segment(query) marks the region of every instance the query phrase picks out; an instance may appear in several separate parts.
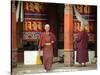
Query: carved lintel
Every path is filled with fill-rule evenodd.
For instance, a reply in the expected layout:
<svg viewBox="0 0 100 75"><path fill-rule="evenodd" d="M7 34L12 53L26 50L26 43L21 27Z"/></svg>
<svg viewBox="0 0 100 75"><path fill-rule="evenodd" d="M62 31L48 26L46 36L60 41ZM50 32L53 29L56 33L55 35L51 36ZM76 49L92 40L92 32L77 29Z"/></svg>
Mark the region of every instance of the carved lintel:
<svg viewBox="0 0 100 75"><path fill-rule="evenodd" d="M65 13L68 13L73 14L73 10L72 5L68 4L65 4L65 8L64 9Z"/></svg>

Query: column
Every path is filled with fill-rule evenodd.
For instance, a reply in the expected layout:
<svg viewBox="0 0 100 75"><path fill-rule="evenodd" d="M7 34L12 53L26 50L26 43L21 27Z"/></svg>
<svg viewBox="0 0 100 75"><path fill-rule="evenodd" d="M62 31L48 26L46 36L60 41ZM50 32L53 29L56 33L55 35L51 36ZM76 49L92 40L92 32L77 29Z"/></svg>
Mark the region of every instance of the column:
<svg viewBox="0 0 100 75"><path fill-rule="evenodd" d="M14 0L12 1L12 5L11 16L12 14L11 19L11 37L12 43L11 41L12 48L11 46L12 56L12 66L17 66L17 52L16 39L16 14L15 1Z"/></svg>
<svg viewBox="0 0 100 75"><path fill-rule="evenodd" d="M73 60L73 15L72 6L68 4L65 4L64 13L64 62L65 66L72 66L74 61Z"/></svg>

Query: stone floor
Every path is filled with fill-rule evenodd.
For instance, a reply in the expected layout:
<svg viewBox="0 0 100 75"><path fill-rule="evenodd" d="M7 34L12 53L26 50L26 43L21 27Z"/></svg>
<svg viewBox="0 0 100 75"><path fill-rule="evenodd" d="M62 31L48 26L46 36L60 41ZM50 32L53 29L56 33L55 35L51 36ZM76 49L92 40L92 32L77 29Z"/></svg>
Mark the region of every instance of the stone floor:
<svg viewBox="0 0 100 75"><path fill-rule="evenodd" d="M43 65L28 65L18 64L17 68L12 68L12 75L23 75L28 74L26 75L31 74L44 73L45 71L43 67ZM75 65L71 67L67 67L62 63L63 64L59 63L55 63L54 65L53 63L52 70L48 73L57 72L64 72L77 71L81 71L92 70L96 70L97 69L97 65L95 64L89 64L85 67L79 67L79 65Z"/></svg>

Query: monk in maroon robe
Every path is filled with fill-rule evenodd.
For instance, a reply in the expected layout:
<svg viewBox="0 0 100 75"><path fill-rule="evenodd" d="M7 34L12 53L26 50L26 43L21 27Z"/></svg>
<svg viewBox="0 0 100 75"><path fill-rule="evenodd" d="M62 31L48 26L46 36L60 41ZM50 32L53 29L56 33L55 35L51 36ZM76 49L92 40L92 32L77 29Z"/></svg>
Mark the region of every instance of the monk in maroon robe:
<svg viewBox="0 0 100 75"><path fill-rule="evenodd" d="M77 48L76 59L76 63L77 61L80 65L81 67L83 62L85 64L82 66L86 66L86 62L88 62L88 35L84 28L80 29L82 30L77 34L77 40L76 38L77 44Z"/></svg>
<svg viewBox="0 0 100 75"><path fill-rule="evenodd" d="M47 72L51 70L52 65L53 61L53 45L55 41L55 37L53 33L49 32L50 28L50 25L46 24L45 27L45 33L44 31L41 35L40 42L40 46L42 47L43 53L43 61L44 67Z"/></svg>

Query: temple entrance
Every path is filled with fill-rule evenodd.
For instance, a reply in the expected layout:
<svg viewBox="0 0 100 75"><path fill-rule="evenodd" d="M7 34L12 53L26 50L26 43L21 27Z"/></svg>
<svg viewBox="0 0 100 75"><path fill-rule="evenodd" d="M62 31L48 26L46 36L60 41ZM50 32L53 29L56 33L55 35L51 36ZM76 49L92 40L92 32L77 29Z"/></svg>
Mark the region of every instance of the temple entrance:
<svg viewBox="0 0 100 75"><path fill-rule="evenodd" d="M17 16L16 17L16 21L13 19L11 19L15 21L13 25L12 23L12 30L15 32L12 32L13 36L14 49L12 51L12 62L16 64L20 64L21 63L23 65L29 63L33 64L31 63L38 64L36 63L38 52L38 46L39 42L38 37L44 30L43 28L45 24L50 24L51 29L49 30L55 35L57 40L55 46L54 44L54 49L53 53L54 57L54 63L58 62L59 63L69 65L76 64L75 58L76 56L76 49L73 47L77 44L74 41L74 39L79 31L80 29L80 23L76 17L73 7L75 6L78 12L85 18L87 18L87 19L89 23L89 27L87 28L88 36L89 36L88 47L90 55L89 54L90 59L89 63L91 63L92 59L95 57L97 57L97 49L96 45L97 41L97 21L96 16L97 18L96 10L97 12L96 6L78 5L59 4L55 3L51 3L33 2L24 2L16 1L15 3L16 11ZM14 24L16 24L16 28L15 29ZM14 14L15 16L15 13Z"/></svg>
<svg viewBox="0 0 100 75"><path fill-rule="evenodd" d="M63 56L64 44L64 4L48 3L44 3L42 4L41 2L39 3L41 6L40 10L42 11L40 12L34 8L33 17L30 16L32 13L28 11L26 11L26 7L25 9L26 4L30 6L31 3L33 3L33 7L35 3L39 4L36 2L23 2L23 7L24 5L23 10L24 8L23 12L24 11L23 13L21 12L22 10L19 11L19 15L20 17L22 13L24 15L23 19L25 20L21 21L21 19L19 16L17 23L17 48L18 48L17 53L17 63L25 64L24 63L25 57L25 53L23 52L28 51L38 51L38 42L35 37L35 34L36 34L36 37L38 33L39 35L42 30L43 32L43 27L46 23L50 24L51 29L49 30L55 34L57 40L55 45L54 48L54 53L53 51L54 55L56 61L58 56L62 57ZM16 9L17 7L16 11L18 9L18 5L19 3L20 2L16 1ZM29 18L38 19L36 20L26 20ZM39 7L38 4L37 7ZM42 24L42 29L41 27ZM31 33L34 32L35 32L35 33ZM35 59L34 57L33 59ZM39 19L41 20L38 20Z"/></svg>
<svg viewBox="0 0 100 75"><path fill-rule="evenodd" d="M12 32L11 39L12 45L11 50L12 56L12 72L14 75L17 74L25 74L25 73L29 74L45 72L44 65L42 65L42 56L41 58L40 55L38 45L39 47L39 36L43 31L44 33L44 26L45 24L49 24L51 29L49 30L55 35L56 39L56 44L55 42L54 46L53 57L54 55L53 61L52 68L51 72L67 71L67 73L70 69L70 71L74 70L72 71L88 70L97 69L97 65L96 61L97 55L97 8L96 6L82 5L63 4L54 3L36 2L32 2L24 1L26 2L20 1L11 1L12 6L12 10L11 15L12 13L12 28L11 26ZM88 26L86 31L87 31L89 39L88 40L88 51L87 51L89 55L89 62L87 62L87 66L85 67L79 67L79 64L77 64L76 59L76 54L77 50L76 46L77 46L75 39L77 36L77 34L80 30L81 22L80 20L84 21L85 19L85 24L87 20L88 22ZM76 8L77 13L79 16L76 15L75 8ZM81 19L76 18L79 17L81 16L82 19ZM40 57L40 59L40 60L37 59ZM49 63L51 63L47 61L49 60L46 61ZM47 63L46 66L48 65Z"/></svg>

